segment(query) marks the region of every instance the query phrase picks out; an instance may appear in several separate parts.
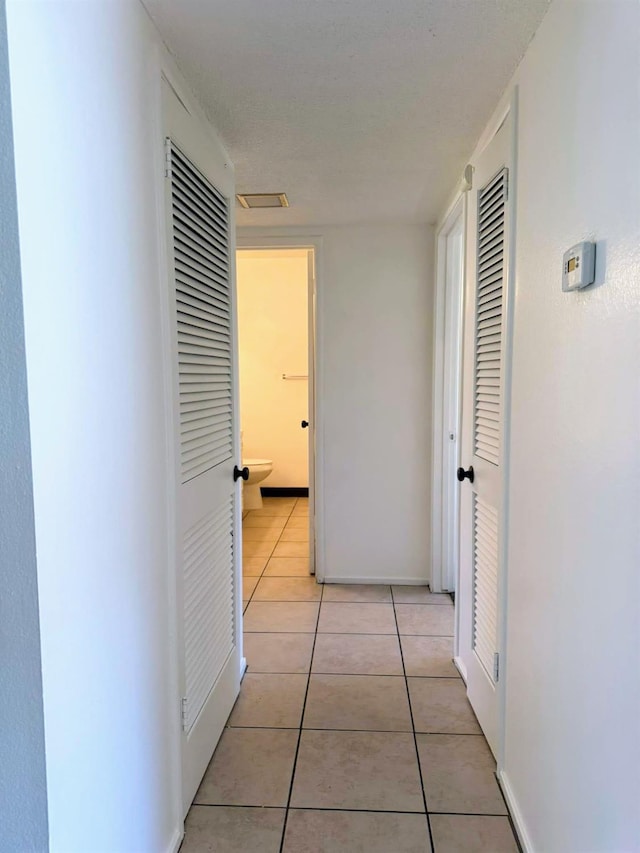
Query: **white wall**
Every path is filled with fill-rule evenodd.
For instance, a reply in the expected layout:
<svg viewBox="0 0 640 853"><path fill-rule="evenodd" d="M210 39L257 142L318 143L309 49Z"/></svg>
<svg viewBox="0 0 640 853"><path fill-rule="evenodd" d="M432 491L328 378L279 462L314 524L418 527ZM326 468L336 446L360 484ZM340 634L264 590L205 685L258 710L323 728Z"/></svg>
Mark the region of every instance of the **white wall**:
<svg viewBox="0 0 640 853"><path fill-rule="evenodd" d="M638 103L640 6L629 0L554 0L514 79L519 88L516 266L510 487L505 777L529 848L543 853L619 853L640 850L640 668L640 369L640 112ZM597 240L597 284L582 293L561 292L562 252L583 239Z"/></svg>
<svg viewBox="0 0 640 853"><path fill-rule="evenodd" d="M47 803L41 666L33 498L18 226L16 199L4 0L0 0L0 306L0 532L0 850L40 853L47 849Z"/></svg>
<svg viewBox="0 0 640 853"><path fill-rule="evenodd" d="M162 129L159 118L162 48L140 3L129 0L50 2L9 2L8 20L34 484L50 842L50 849L59 853L136 853L176 849L181 828L177 743L178 711L169 585L167 462L161 309L166 286L159 243L164 189Z"/></svg>
<svg viewBox="0 0 640 853"><path fill-rule="evenodd" d="M424 582L428 581L430 510L432 300L433 284L432 254L433 232L428 226L370 226L324 227L313 230L242 229L239 233L246 238L265 236L314 236L321 240L318 262L318 375L323 454L321 476L324 496L320 550L324 555L325 580Z"/></svg>
<svg viewBox="0 0 640 853"><path fill-rule="evenodd" d="M283 380L281 374L308 375L308 252L302 248L264 251L240 250L237 255L238 323L241 422L243 433L245 458L267 458L273 460L273 473L260 484L269 487L308 487L308 432L301 428L301 420L309 418L308 403L308 380Z"/></svg>

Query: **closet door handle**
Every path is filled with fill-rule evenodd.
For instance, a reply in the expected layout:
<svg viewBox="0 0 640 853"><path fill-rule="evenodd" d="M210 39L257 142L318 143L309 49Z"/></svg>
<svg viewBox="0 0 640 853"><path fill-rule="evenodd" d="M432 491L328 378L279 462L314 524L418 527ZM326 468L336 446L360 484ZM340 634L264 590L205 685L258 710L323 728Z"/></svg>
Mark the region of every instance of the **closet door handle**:
<svg viewBox="0 0 640 853"><path fill-rule="evenodd" d="M304 419L301 423L301 427L304 429L308 427L309 426L309 422L305 420Z"/></svg>
<svg viewBox="0 0 640 853"><path fill-rule="evenodd" d="M466 471L461 467L457 469L457 481L462 482L467 478L472 484L474 481L474 471L473 466L470 466L468 470Z"/></svg>
<svg viewBox="0 0 640 853"><path fill-rule="evenodd" d="M234 482L241 478L246 482L249 478L250 471L248 467L244 467L241 469L236 465L234 468L233 474Z"/></svg>

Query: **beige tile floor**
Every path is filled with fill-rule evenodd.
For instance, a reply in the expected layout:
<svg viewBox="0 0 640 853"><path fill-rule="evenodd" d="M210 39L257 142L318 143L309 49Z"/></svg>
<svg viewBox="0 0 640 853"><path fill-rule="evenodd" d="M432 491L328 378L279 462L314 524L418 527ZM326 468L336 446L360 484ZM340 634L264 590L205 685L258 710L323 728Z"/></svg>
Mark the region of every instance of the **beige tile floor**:
<svg viewBox="0 0 640 853"><path fill-rule="evenodd" d="M248 664L240 695L189 814L181 853L452 853L517 853L518 848L495 776L495 763L465 695L464 685L452 663L453 606L450 598L419 587L317 585L307 571L307 499L266 499L263 510L248 513L244 520L244 649Z"/></svg>

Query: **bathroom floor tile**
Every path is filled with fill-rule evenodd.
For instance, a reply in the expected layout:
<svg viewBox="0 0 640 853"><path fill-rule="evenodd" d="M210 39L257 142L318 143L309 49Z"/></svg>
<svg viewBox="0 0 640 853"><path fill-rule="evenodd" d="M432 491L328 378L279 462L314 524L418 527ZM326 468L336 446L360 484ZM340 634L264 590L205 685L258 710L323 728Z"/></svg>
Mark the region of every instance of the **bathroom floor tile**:
<svg viewBox="0 0 640 853"><path fill-rule="evenodd" d="M396 604L402 603L411 604L438 604L453 607L453 602L451 598L448 594L435 594L431 592L427 586L397 585L393 585L392 588L394 600Z"/></svg>
<svg viewBox="0 0 640 853"><path fill-rule="evenodd" d="M309 633L244 633L244 655L247 661L249 673L257 672L270 673L304 673L309 672L314 640L314 635Z"/></svg>
<svg viewBox="0 0 640 853"><path fill-rule="evenodd" d="M387 675L404 675L398 636L386 635L317 634L312 671L320 673Z"/></svg>
<svg viewBox="0 0 640 853"><path fill-rule="evenodd" d="M260 528L277 531L282 531L288 522L286 516L269 516L253 515L250 511L243 519L243 531L250 528Z"/></svg>
<svg viewBox="0 0 640 853"><path fill-rule="evenodd" d="M254 527L245 527L242 535L243 543L254 542L271 543L274 547L281 535L281 531L268 528Z"/></svg>
<svg viewBox="0 0 640 853"><path fill-rule="evenodd" d="M308 543L309 539L309 534L308 525L303 527L293 527L289 528L288 525L282 532L280 540L282 542L303 542Z"/></svg>
<svg viewBox="0 0 640 853"><path fill-rule="evenodd" d="M185 824L185 836L179 853L246 853L253 850L263 853L279 853L286 809L269 808L214 806L201 806L195 805L190 811Z"/></svg>
<svg viewBox="0 0 640 853"><path fill-rule="evenodd" d="M386 585L368 584L325 584L323 600L328 601L366 603L387 603L391 602L391 598L390 587Z"/></svg>
<svg viewBox="0 0 640 853"><path fill-rule="evenodd" d="M243 679L242 688L228 722L230 727L251 727L294 728L300 726L308 676L300 674L263 674L247 672Z"/></svg>
<svg viewBox="0 0 640 853"><path fill-rule="evenodd" d="M481 734L481 730L466 694L466 687L461 679L439 678L408 678L408 686L416 732L426 732L452 734Z"/></svg>
<svg viewBox="0 0 640 853"><path fill-rule="evenodd" d="M260 541L243 541L243 556L246 557L258 557L256 556L270 557L275 547L275 541L268 542Z"/></svg>
<svg viewBox="0 0 640 853"><path fill-rule="evenodd" d="M410 711L404 677L397 676L339 675L313 674L310 680L305 709L303 727L315 729L346 729L360 731L412 731Z"/></svg>
<svg viewBox="0 0 640 853"><path fill-rule="evenodd" d="M355 603L329 602L322 603L318 633L396 634L396 624L392 605L384 603Z"/></svg>
<svg viewBox="0 0 640 853"><path fill-rule="evenodd" d="M242 574L247 577L252 576L259 577L263 572L267 564L269 557L248 557L243 554Z"/></svg>
<svg viewBox="0 0 640 853"><path fill-rule="evenodd" d="M253 593L258 582L259 578L254 576L245 576L242 578L243 592L243 601L248 601Z"/></svg>
<svg viewBox="0 0 640 853"><path fill-rule="evenodd" d="M518 853L519 849L507 817L489 816L435 814L430 817L435 853L493 853Z"/></svg>
<svg viewBox="0 0 640 853"><path fill-rule="evenodd" d="M309 530L309 518L305 515L293 515L289 517L286 523L285 530L300 529Z"/></svg>
<svg viewBox="0 0 640 853"><path fill-rule="evenodd" d="M245 614L244 623L244 631L249 632L267 633L274 632L314 633L316 626L319 604L314 602L273 602L251 601Z"/></svg>
<svg viewBox="0 0 640 853"><path fill-rule="evenodd" d="M417 740L426 797L430 811L450 813L507 815L507 811L495 777L495 761L483 736L418 734Z"/></svg>
<svg viewBox="0 0 640 853"><path fill-rule="evenodd" d="M305 541L280 541L275 547L273 554L274 557L287 557L308 558L309 552L309 544Z"/></svg>
<svg viewBox="0 0 640 853"><path fill-rule="evenodd" d="M265 571L265 576L296 577L310 577L309 566L309 559L307 555L306 557L271 557L267 564Z"/></svg>
<svg viewBox="0 0 640 853"><path fill-rule="evenodd" d="M391 853L430 853L429 832L425 815L374 812L321 811L292 809L288 814L283 853Z"/></svg>
<svg viewBox="0 0 640 853"><path fill-rule="evenodd" d="M195 798L195 804L262 806L286 806L288 797L298 737L298 730L228 728L224 731Z"/></svg>
<svg viewBox="0 0 640 853"><path fill-rule="evenodd" d="M252 519L258 517L289 517L292 511L291 507L275 504L268 504L265 500L262 509L250 510L247 517Z"/></svg>
<svg viewBox="0 0 640 853"><path fill-rule="evenodd" d="M347 732L302 730L291 800L291 807L353 809L423 812L424 805L412 733Z"/></svg>
<svg viewBox="0 0 640 853"><path fill-rule="evenodd" d="M460 678L459 673L453 662L453 637L401 636L401 643L407 676L443 677Z"/></svg>
<svg viewBox="0 0 640 853"><path fill-rule="evenodd" d="M395 608L400 634L413 635L442 636L454 636L454 608L417 604L396 604Z"/></svg>
<svg viewBox="0 0 640 853"><path fill-rule="evenodd" d="M322 595L322 586L317 584L314 577L309 576L305 577L261 577L254 594L254 601L319 601Z"/></svg>

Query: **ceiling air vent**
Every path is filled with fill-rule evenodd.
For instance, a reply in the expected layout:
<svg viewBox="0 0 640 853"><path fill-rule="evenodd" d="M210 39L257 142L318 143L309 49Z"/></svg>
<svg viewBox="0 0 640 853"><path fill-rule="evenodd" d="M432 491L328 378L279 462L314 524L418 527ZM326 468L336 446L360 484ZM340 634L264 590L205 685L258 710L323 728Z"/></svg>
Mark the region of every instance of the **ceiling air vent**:
<svg viewBox="0 0 640 853"><path fill-rule="evenodd" d="M289 203L285 193L255 193L251 194L237 194L236 197L241 206L246 209L267 208L285 208L289 206Z"/></svg>

